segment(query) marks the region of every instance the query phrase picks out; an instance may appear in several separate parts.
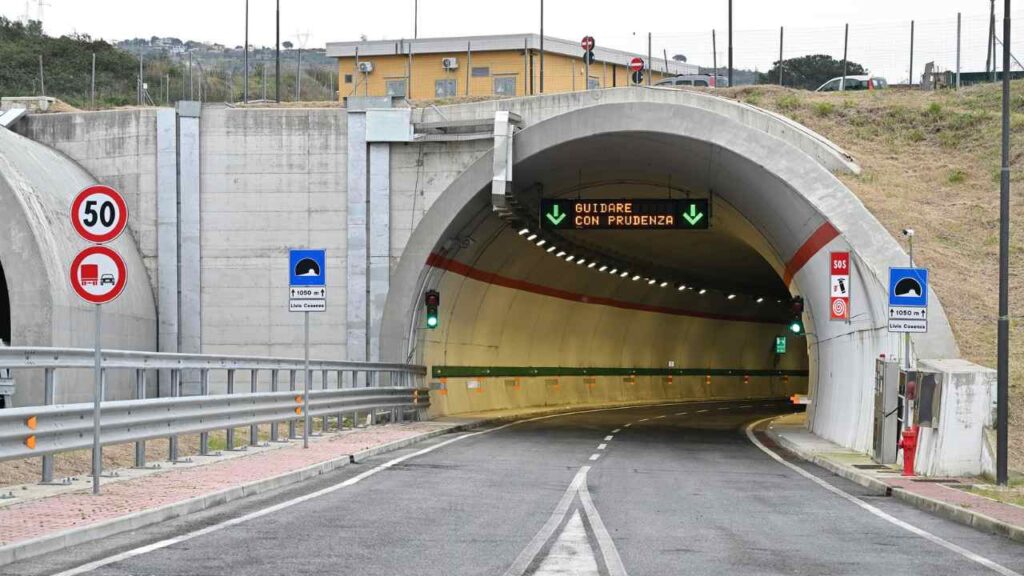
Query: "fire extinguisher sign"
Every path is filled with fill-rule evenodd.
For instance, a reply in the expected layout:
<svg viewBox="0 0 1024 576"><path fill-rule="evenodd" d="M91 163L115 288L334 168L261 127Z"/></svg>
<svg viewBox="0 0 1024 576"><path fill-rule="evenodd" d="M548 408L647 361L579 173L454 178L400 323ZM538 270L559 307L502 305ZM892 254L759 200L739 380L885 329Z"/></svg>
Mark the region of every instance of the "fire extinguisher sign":
<svg viewBox="0 0 1024 576"><path fill-rule="evenodd" d="M830 320L837 321L848 321L850 317L850 257L849 252L831 252L830 257Z"/></svg>

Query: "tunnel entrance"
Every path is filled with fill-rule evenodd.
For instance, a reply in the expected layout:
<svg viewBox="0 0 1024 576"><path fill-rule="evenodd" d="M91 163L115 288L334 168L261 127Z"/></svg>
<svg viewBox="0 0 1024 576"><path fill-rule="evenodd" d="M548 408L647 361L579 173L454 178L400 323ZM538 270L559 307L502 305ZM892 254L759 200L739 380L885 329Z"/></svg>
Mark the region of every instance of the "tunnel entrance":
<svg viewBox="0 0 1024 576"><path fill-rule="evenodd" d="M2 263L0 263L0 341L7 345L11 345L11 337L12 333L11 324L11 313L9 293L7 282Z"/></svg>
<svg viewBox="0 0 1024 576"><path fill-rule="evenodd" d="M784 265L774 254L758 228L716 190L733 178L699 141L650 132L602 134L561 143L515 164L514 209L503 214L490 208L488 186L480 190L480 200L465 207L454 225L433 249L428 260L427 286L441 294L439 326L433 330L418 322L418 352L444 390L439 402L447 413L540 405L567 405L618 402L782 397L807 390L808 356L803 330L790 331L793 320L791 293L783 278ZM685 227L686 218L705 225Z"/></svg>

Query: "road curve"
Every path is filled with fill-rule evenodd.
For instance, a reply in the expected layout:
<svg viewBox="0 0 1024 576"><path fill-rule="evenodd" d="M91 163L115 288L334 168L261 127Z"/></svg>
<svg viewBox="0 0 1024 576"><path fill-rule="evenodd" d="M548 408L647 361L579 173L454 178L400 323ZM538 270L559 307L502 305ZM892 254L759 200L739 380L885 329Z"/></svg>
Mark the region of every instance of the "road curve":
<svg viewBox="0 0 1024 576"><path fill-rule="evenodd" d="M746 437L744 424L789 409L783 403L709 402L595 411L541 418L434 440L350 466L294 488L69 551L57 556L5 567L5 574L182 575L321 574L340 571L369 575L533 575L830 574L1013 574L1024 571L1024 546L936 518L887 498L873 497L857 486L782 454L795 469L773 459ZM838 490L830 490L808 477L808 473ZM936 540L956 543L958 550L936 544Z"/></svg>

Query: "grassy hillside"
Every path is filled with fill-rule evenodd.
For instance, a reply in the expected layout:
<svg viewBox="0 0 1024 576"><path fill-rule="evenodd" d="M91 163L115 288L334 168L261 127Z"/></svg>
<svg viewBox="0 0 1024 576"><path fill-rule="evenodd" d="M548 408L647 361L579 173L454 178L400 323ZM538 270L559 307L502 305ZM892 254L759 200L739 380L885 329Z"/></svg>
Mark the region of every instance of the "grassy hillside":
<svg viewBox="0 0 1024 576"><path fill-rule="evenodd" d="M915 228L915 261L931 269L935 289L944 305L964 356L980 364L995 367L997 307L998 215L1000 160L1000 86L982 85L955 91L932 92L900 90L822 94L771 87L752 87L718 91L723 95L787 115L829 138L850 152L863 169L861 176L840 176L890 232L898 237L902 227ZM1024 471L1024 301L1024 232L1024 161L1024 82L1015 82L1012 88L1011 180L1012 184L1011 289L1011 467Z"/></svg>

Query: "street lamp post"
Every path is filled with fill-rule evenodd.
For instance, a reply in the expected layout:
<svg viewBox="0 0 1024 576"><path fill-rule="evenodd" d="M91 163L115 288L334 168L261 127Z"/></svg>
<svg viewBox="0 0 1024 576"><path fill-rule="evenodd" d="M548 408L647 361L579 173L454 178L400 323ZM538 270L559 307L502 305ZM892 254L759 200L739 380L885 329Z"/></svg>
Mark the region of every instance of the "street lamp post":
<svg viewBox="0 0 1024 576"><path fill-rule="evenodd" d="M1000 190L999 290L997 348L997 484L1006 485L1008 481L1008 426L1009 328L1008 305L1009 280L1008 275L1010 195L1010 176L1009 157L1010 135L1010 66L1011 0L1004 0L1004 35L1002 41L1003 53L1002 104L1002 126Z"/></svg>

